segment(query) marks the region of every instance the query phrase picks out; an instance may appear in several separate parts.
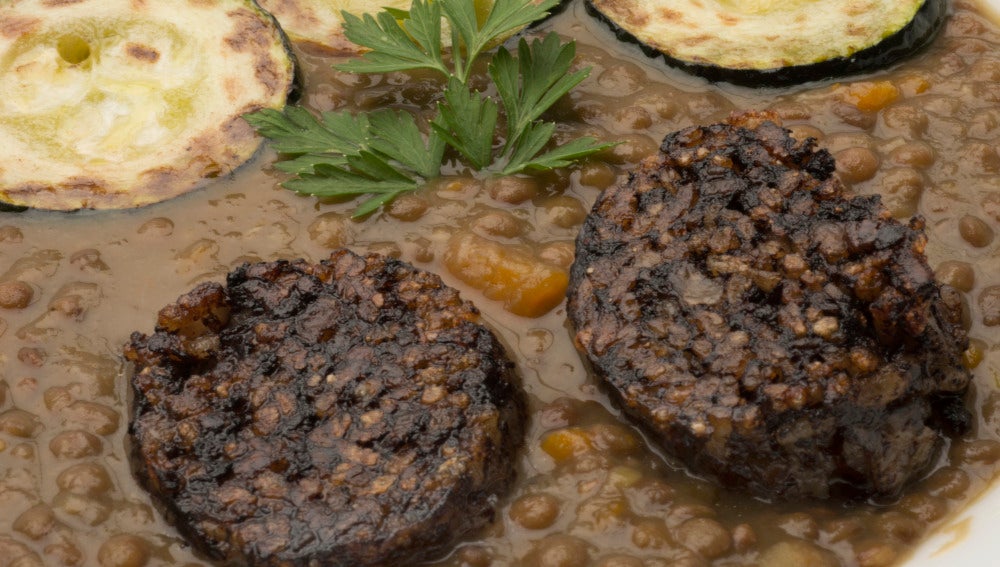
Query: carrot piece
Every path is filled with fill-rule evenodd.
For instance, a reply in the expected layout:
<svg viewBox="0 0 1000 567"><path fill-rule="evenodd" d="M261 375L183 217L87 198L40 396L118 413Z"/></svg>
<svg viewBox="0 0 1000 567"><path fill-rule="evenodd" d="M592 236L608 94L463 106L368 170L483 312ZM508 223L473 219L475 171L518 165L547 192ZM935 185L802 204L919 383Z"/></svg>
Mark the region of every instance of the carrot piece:
<svg viewBox="0 0 1000 567"><path fill-rule="evenodd" d="M575 427L569 427L548 433L541 441L541 449L555 460L556 464L562 464L581 455L591 451L593 447L587 433L582 429Z"/></svg>
<svg viewBox="0 0 1000 567"><path fill-rule="evenodd" d="M537 317L546 313L561 303L565 296L568 280L568 273L563 269L543 263L526 252L494 242L470 233L454 236L449 242L444 261L449 272L467 284L482 291L487 298L502 301L505 309L515 314L527 317Z"/></svg>
<svg viewBox="0 0 1000 567"><path fill-rule="evenodd" d="M889 81L875 81L854 83L847 88L846 99L860 110L868 112L878 111L899 99L900 92L897 86Z"/></svg>

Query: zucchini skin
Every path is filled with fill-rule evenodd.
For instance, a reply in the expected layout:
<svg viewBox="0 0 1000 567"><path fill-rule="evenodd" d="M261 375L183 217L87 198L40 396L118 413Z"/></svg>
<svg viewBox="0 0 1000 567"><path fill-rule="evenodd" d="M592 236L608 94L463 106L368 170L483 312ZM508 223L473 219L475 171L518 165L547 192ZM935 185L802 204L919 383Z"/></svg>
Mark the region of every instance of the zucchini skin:
<svg viewBox="0 0 1000 567"><path fill-rule="evenodd" d="M304 75L293 45L293 41L277 19L273 14L261 6L259 0L247 0L250 5L265 19L271 22L276 29L279 36L286 55L289 60L292 70L292 77L287 86L286 93L286 104L294 104L299 102L304 92L306 83Z"/></svg>
<svg viewBox="0 0 1000 567"><path fill-rule="evenodd" d="M619 40L637 44L646 55L653 58L663 58L668 65L715 82L727 82L738 86L762 88L780 88L811 82L828 80L861 74L886 68L903 59L918 53L931 44L950 14L949 0L926 0L909 23L898 31L873 46L860 50L846 57L838 57L815 63L761 70L729 68L717 65L694 63L673 57L644 43L616 23L595 7L592 0L585 0L585 7L589 14L609 26Z"/></svg>

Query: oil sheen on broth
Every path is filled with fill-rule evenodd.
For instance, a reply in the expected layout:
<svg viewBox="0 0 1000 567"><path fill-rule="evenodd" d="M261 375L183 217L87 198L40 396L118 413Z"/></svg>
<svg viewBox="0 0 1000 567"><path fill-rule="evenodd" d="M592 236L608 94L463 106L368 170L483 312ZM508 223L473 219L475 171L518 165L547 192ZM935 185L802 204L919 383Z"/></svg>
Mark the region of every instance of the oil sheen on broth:
<svg viewBox="0 0 1000 567"><path fill-rule="evenodd" d="M995 330L1000 323L1000 154L1000 28L971 1L958 1L943 33L928 51L888 72L846 81L770 92L707 84L643 57L635 46L619 43L576 2L532 33L554 30L577 39L579 63L593 67L590 76L553 114L571 136L587 134L624 143L571 171L489 182L455 172L363 221L350 220L351 203L316 201L276 187L281 177L268 166L275 156L267 152L228 180L160 205L124 212L0 213L0 565L204 566L151 504L129 473L125 443L127 401L121 348L132 330L150 332L157 310L202 281L216 280L244 261L302 257L315 262L337 247L391 254L439 274L476 304L505 341L522 374L532 415L514 489L500 505L494 525L438 563L451 566L528 565L536 567L784 564L880 566L899 563L926 532L983 490L1000 468L1000 396L994 389L1000 366ZM671 465L626 422L595 385L572 346L562 304L536 318L514 315L511 298L489 292L447 258L503 252L510 263L560 274L572 263L574 237L596 194L657 147L665 133L694 124L715 122L741 108L775 109L797 137L813 136L836 155L840 178L856 193L878 193L898 219L921 213L927 218L929 260L941 280L962 292L971 344L966 363L974 373L975 432L947 447L936 470L894 502L767 504L690 477ZM307 105L317 110L427 105L440 86L421 75L354 76L330 70L330 57L302 52Z"/></svg>

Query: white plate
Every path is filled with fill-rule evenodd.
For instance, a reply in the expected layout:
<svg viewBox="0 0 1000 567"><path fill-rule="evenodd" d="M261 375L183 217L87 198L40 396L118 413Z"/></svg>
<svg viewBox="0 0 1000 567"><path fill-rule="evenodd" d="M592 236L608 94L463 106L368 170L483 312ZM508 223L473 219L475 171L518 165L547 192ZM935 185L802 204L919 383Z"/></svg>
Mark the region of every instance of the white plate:
<svg viewBox="0 0 1000 567"><path fill-rule="evenodd" d="M1000 484L994 483L993 487L969 506L943 525L929 538L922 543L910 560L906 563L906 567L932 567L987 566L1000 564L1000 535L996 528L1000 523ZM1000 0L983 0L987 7L992 9L994 18L1000 23Z"/></svg>

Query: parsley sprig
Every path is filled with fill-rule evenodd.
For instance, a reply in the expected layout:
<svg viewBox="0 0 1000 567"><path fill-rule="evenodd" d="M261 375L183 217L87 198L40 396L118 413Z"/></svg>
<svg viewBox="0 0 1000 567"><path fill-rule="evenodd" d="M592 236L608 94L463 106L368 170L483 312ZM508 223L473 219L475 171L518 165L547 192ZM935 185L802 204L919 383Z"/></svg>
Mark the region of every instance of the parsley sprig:
<svg viewBox="0 0 1000 567"><path fill-rule="evenodd" d="M401 194L418 189L426 180L439 176L447 145L467 164L477 170L504 175L569 166L573 161L610 147L586 136L547 150L556 124L540 120L544 112L588 76L589 68L570 72L576 51L573 42L563 44L554 32L530 42L520 38L516 56L500 46L489 60L488 73L501 104L469 85L475 61L495 44L529 24L545 17L560 0L497 0L481 23L470 0L414 0L409 12L389 8L377 14L358 16L344 12L344 29L347 39L369 50L360 58L335 66L340 70L358 73L381 73L424 69L439 73L447 80L435 113L425 133L410 112L388 109L355 114L346 111L326 112L318 117L300 107L288 106L282 111L266 109L245 116L253 127L272 141L276 150L292 158L278 163L277 169L296 175L282 185L297 192L324 197L370 195L355 211L355 217L369 214ZM442 21L449 25L451 50L446 54ZM499 131L503 144L493 142Z"/></svg>

